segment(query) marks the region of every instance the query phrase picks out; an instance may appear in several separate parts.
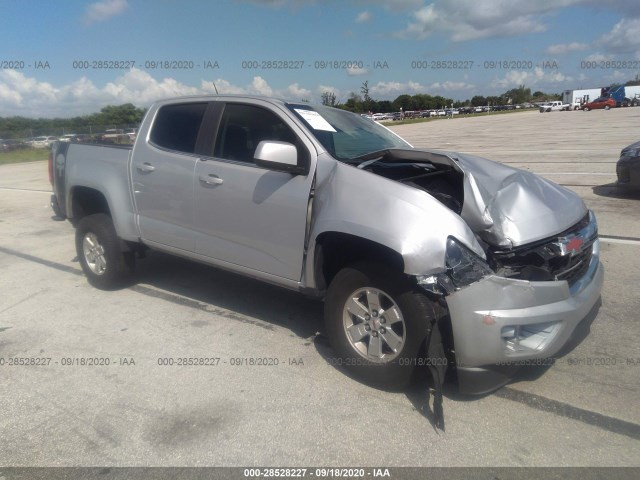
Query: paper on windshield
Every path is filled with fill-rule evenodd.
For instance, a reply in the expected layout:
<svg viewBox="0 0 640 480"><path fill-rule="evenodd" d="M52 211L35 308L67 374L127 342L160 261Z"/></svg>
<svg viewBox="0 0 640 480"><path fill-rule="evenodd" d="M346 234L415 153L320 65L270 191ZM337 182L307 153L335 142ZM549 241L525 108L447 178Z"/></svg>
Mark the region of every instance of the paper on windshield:
<svg viewBox="0 0 640 480"><path fill-rule="evenodd" d="M317 112L312 110L300 109L294 109L313 129L318 130L333 132L338 132Z"/></svg>

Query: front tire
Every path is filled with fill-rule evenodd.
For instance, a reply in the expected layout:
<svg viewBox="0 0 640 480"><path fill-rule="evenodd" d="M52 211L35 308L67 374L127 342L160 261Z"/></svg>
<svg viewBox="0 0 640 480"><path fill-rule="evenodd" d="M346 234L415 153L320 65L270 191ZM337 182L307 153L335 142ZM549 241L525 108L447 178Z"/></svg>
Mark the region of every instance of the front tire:
<svg viewBox="0 0 640 480"><path fill-rule="evenodd" d="M111 217L105 214L92 214L81 219L76 229L76 250L82 269L91 285L104 290L111 290L123 286L130 277L134 269L135 259L133 252L123 252L121 242L116 232Z"/></svg>
<svg viewBox="0 0 640 480"><path fill-rule="evenodd" d="M335 276L328 289L325 301L325 323L327 334L337 356L336 363L345 367L355 378L379 388L396 389L408 384L415 369L417 356L436 316L436 306L424 294L417 291L407 277L382 265L358 264L343 269Z"/></svg>

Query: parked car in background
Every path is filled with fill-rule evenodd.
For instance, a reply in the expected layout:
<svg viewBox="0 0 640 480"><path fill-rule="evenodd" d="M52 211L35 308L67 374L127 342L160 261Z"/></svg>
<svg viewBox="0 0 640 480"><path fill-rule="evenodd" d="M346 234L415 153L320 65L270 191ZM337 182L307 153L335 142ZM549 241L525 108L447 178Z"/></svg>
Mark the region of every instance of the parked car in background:
<svg viewBox="0 0 640 480"><path fill-rule="evenodd" d="M130 143L131 139L129 135L122 129L107 129L100 137L100 141L104 143L123 144Z"/></svg>
<svg viewBox="0 0 640 480"><path fill-rule="evenodd" d="M612 98L608 97L600 97L593 101L594 102L589 102L583 105L582 110L587 111L595 109L608 109L616 107L616 100Z"/></svg>
<svg viewBox="0 0 640 480"><path fill-rule="evenodd" d="M53 142L57 141L58 139L57 137L51 136L37 136L39 137L35 137L31 143L32 148L49 148Z"/></svg>
<svg viewBox="0 0 640 480"><path fill-rule="evenodd" d="M78 134L66 134L59 138L59 141L64 142L69 142L76 141Z"/></svg>
<svg viewBox="0 0 640 480"><path fill-rule="evenodd" d="M541 105L539 108L540 113L550 112L555 111L567 111L572 109L571 104L564 104L560 101L554 101Z"/></svg>
<svg viewBox="0 0 640 480"><path fill-rule="evenodd" d="M377 121L386 120L390 118L391 117L387 114L383 113L374 113L372 117L374 121L375 120Z"/></svg>
<svg viewBox="0 0 640 480"><path fill-rule="evenodd" d="M129 136L130 140L134 141L136 139L137 133L137 128L128 128L130 129L125 129L124 133L128 136Z"/></svg>
<svg viewBox="0 0 640 480"><path fill-rule="evenodd" d="M616 166L617 178L617 185L626 188L632 188L640 190L640 141L639 141L626 147L621 151L619 159Z"/></svg>
<svg viewBox="0 0 640 480"><path fill-rule="evenodd" d="M16 150L28 147L28 145L24 142L20 140L10 139L2 141L3 145L3 150L8 151Z"/></svg>

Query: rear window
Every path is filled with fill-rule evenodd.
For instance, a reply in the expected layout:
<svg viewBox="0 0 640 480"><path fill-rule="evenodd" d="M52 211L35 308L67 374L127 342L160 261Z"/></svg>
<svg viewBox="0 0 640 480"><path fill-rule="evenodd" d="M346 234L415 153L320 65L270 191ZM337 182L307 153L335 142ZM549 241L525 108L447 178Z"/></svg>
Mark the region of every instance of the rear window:
<svg viewBox="0 0 640 480"><path fill-rule="evenodd" d="M195 103L168 105L161 108L157 114L151 131L150 140L154 145L168 149L191 154L195 153L196 142L204 114L207 107L207 102Z"/></svg>

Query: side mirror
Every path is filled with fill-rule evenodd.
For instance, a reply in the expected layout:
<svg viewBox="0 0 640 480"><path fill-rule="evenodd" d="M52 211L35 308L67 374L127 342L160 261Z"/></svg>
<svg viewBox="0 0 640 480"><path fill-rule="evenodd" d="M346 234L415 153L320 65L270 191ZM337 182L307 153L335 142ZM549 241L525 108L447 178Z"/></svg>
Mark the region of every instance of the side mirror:
<svg viewBox="0 0 640 480"><path fill-rule="evenodd" d="M261 141L256 148L254 155L255 164L267 169L295 174L300 174L304 175L308 173L308 166L298 160L298 149L291 143L276 141Z"/></svg>

